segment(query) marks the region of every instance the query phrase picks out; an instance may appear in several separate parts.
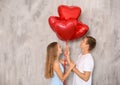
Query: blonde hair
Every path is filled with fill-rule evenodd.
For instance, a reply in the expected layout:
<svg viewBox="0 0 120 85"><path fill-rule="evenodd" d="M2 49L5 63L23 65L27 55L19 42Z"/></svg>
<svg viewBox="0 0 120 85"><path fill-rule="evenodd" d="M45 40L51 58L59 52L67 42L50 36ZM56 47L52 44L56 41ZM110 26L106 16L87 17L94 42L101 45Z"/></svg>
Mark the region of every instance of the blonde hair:
<svg viewBox="0 0 120 85"><path fill-rule="evenodd" d="M54 62L57 58L57 51L58 53L57 44L59 43L55 42L50 43L47 47L47 53L46 57L45 70L45 78L47 78L48 79L53 77L53 64Z"/></svg>

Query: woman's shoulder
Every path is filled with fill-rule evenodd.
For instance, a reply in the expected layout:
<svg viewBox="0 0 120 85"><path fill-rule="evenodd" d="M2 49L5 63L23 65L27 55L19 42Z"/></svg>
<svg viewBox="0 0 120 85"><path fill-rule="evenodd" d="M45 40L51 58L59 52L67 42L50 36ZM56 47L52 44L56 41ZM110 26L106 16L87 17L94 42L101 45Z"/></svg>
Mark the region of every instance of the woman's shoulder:
<svg viewBox="0 0 120 85"><path fill-rule="evenodd" d="M56 60L53 64L54 64L55 67L58 67L60 62Z"/></svg>

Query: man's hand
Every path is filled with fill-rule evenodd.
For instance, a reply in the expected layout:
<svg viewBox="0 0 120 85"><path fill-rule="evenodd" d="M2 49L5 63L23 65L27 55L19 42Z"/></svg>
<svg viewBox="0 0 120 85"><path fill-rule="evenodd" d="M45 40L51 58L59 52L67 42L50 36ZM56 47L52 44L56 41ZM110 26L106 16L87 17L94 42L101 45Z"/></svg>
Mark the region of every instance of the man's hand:
<svg viewBox="0 0 120 85"><path fill-rule="evenodd" d="M70 68L71 70L76 66L75 63L71 62L70 62L69 66L70 64Z"/></svg>

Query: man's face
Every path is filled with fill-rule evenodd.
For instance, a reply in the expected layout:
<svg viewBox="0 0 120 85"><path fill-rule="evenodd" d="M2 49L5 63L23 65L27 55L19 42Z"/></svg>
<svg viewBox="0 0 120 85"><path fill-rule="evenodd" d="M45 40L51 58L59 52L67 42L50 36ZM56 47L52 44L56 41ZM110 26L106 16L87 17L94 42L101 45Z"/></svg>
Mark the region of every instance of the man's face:
<svg viewBox="0 0 120 85"><path fill-rule="evenodd" d="M89 46L87 43L87 38L84 38L81 42L80 44L80 48L83 49L87 48L88 50Z"/></svg>

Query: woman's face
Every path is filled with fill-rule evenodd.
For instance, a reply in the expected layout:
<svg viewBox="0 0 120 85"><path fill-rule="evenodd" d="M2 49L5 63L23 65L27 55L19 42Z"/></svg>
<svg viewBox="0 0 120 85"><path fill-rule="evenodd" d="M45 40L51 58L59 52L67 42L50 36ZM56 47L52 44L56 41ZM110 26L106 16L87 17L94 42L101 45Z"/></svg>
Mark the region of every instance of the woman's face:
<svg viewBox="0 0 120 85"><path fill-rule="evenodd" d="M61 54L62 53L62 49L60 45L58 44L57 43L58 50L58 54Z"/></svg>

